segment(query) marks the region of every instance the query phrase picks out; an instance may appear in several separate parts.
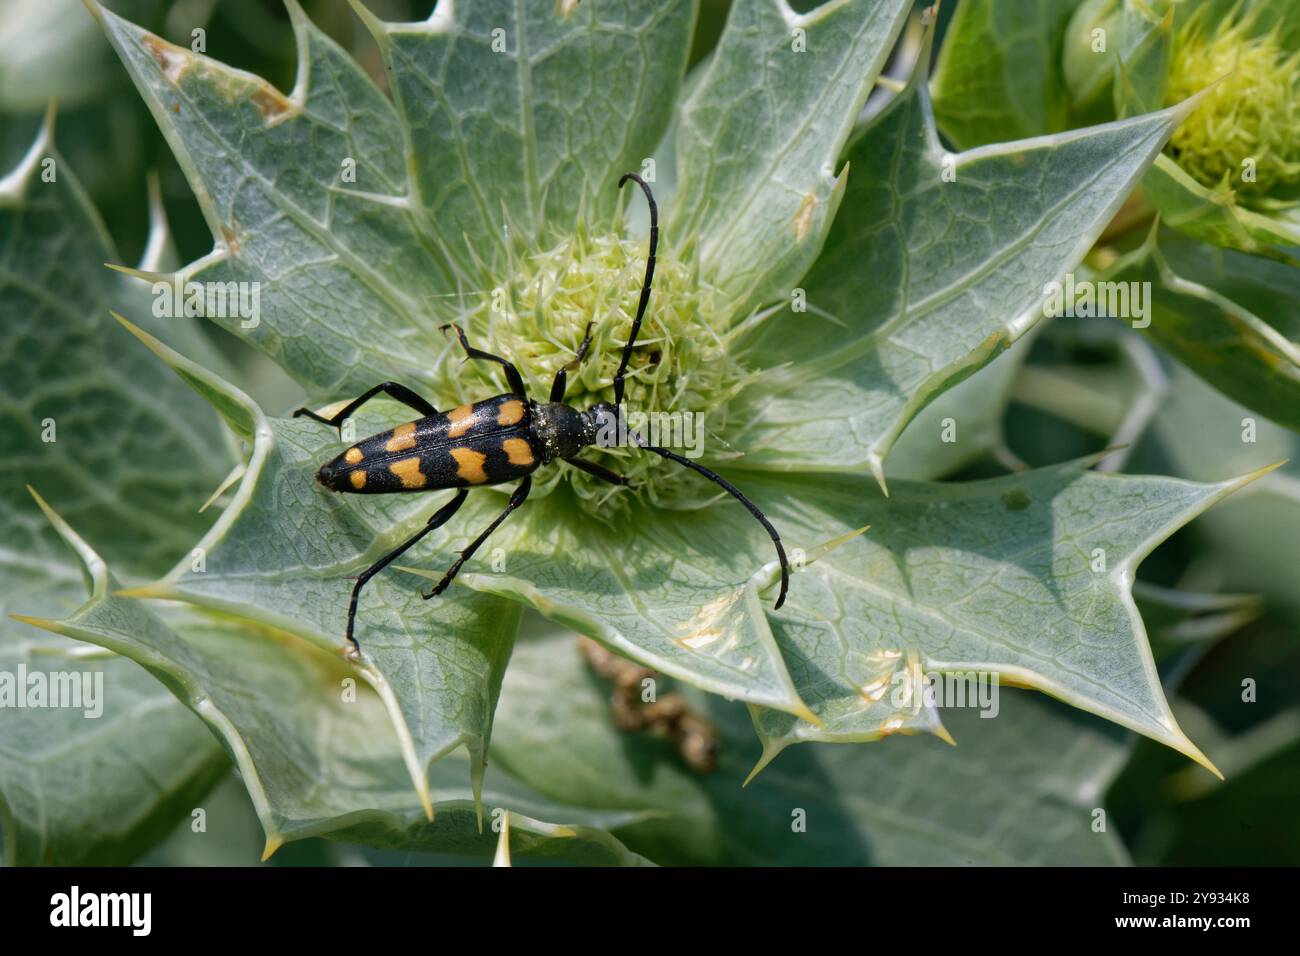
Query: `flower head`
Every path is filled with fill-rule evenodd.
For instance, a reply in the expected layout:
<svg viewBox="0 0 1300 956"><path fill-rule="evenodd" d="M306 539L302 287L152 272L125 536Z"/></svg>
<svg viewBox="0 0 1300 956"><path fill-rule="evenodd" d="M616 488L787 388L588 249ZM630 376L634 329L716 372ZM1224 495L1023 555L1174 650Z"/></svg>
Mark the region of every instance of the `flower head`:
<svg viewBox="0 0 1300 956"><path fill-rule="evenodd" d="M1208 4L1198 8L1176 34L1166 102L1173 105L1212 85L1203 103L1174 132L1166 151L1193 177L1209 188L1227 181L1247 201L1294 188L1300 179L1300 51L1287 51L1281 43L1281 21L1265 32L1258 31L1259 4L1244 11L1240 3L1222 20L1211 22Z"/></svg>
<svg viewBox="0 0 1300 956"><path fill-rule="evenodd" d="M523 250L513 256L508 275L464 317L472 338L493 353L510 356L520 369L534 397L544 398L557 372L573 361L589 325L593 339L584 362L569 373L565 402L580 409L614 400L612 382L635 316L646 268L647 242L580 227L556 239L540 251ZM729 315L719 307L720 295L700 276L697 264L680 258L666 236L660 242L651 298L628 368L625 404L631 426L663 433L663 440L690 446L724 437L729 403L749 377L730 349ZM586 452L632 480L634 488L656 501L681 490L699 491L697 482L679 469L669 468L625 445ZM568 481L591 512L602 514L627 503L627 495L610 495L610 486L577 469L555 469L539 476L539 488ZM498 384L493 367L449 365L443 389L466 399Z"/></svg>

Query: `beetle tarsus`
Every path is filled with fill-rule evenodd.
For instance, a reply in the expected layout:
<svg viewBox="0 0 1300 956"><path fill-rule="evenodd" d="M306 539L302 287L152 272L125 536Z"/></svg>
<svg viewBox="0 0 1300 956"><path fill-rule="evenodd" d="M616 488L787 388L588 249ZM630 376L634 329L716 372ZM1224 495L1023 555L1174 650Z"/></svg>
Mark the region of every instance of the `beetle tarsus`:
<svg viewBox="0 0 1300 956"><path fill-rule="evenodd" d="M505 372L507 380L513 393L526 398L527 392L522 377L514 364L500 356L472 347L469 343L465 332L459 325L449 324L441 328L452 328L455 332L463 349L466 353L467 360L474 359L494 362L501 365Z"/></svg>

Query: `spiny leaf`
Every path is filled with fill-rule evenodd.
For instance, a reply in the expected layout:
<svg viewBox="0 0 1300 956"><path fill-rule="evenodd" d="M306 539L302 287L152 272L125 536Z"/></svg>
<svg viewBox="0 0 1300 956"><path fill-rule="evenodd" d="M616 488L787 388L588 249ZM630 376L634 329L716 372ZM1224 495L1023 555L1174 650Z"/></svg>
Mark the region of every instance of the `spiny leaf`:
<svg viewBox="0 0 1300 956"><path fill-rule="evenodd" d="M226 415L232 428L248 436L251 445L246 471L227 509L194 551L155 584L131 592L133 596L184 600L296 633L336 655L345 652L344 629L352 577L422 525L437 505L424 496L348 499L322 489L313 479L315 465L337 454L335 432L309 420L268 420L250 398L127 323L133 332ZM427 794L426 776L430 763L463 744L471 754L474 786L479 787L496 695L518 623L517 606L460 589L434 601L421 601L415 584L386 575L373 580L362 595L366 610L358 635L366 657L358 673L377 689L389 710L413 781L423 800ZM469 506L459 514L473 526L488 521L479 506ZM372 412L357 414L358 427L379 431L381 421ZM430 539L444 550L452 531L446 529Z"/></svg>
<svg viewBox="0 0 1300 956"><path fill-rule="evenodd" d="M747 448L743 467L789 470L815 459L825 468L870 469L881 478L884 457L910 419L934 397L983 366L1042 318L1044 287L1076 266L1191 105L1079 131L945 154L930 119L923 69L848 150L855 174L822 256L805 280L808 311L783 310L763 325L749 348L755 364L786 366L763 377L761 393L750 396L752 429L737 440Z"/></svg>
<svg viewBox="0 0 1300 956"><path fill-rule="evenodd" d="M1016 383L1022 375L1035 330L1031 330L1002 354L967 379L940 394L910 422L891 451L884 471L890 480L896 477L920 480L941 478L989 457L1014 467L1020 465L1006 446L1005 413Z"/></svg>
<svg viewBox="0 0 1300 956"><path fill-rule="evenodd" d="M493 746L494 763L557 799L615 808L653 808L661 815L619 828L618 835L628 846L662 863L754 865L899 865L1116 864L1126 859L1115 832L1093 832L1094 813L1130 749L1119 729L1035 695L1004 690L998 719L982 720L971 710L944 713L962 743L956 749L936 740L911 738L865 747L797 748L742 790L739 785L758 753L749 723L740 707L694 694L690 703L714 722L720 733L719 767L703 777L687 769L672 746L647 734L618 731L609 717L608 688L585 667L569 634L551 632L521 638L505 682Z"/></svg>
<svg viewBox="0 0 1300 956"><path fill-rule="evenodd" d="M1160 478L1096 474L1076 462L986 481L952 484L897 483L886 500L867 478L825 476L815 491L775 477L763 481L786 528L849 529L870 522L872 531L824 557L799 576L774 629L801 695L826 723L818 729L782 714L754 711L766 763L793 741L872 739L897 728L880 722L880 706L891 697L895 672L914 656L921 672L997 672L1005 682L1034 687L1171 746L1208 767L1209 762L1177 726L1165 699L1131 590L1136 565L1172 532L1257 475L1206 485Z"/></svg>
<svg viewBox="0 0 1300 956"><path fill-rule="evenodd" d="M795 691L765 614L764 603L772 599L775 568L768 539L739 504L729 504L699 512L661 512L651 520L613 528L593 521L577 508L566 489L558 491L530 513L527 524L501 528L498 541L508 559L501 574L469 569L458 579L463 586L527 603L547 617L594 638L641 663L715 693L810 717L811 713ZM436 578L442 572L417 572Z"/></svg>
<svg viewBox="0 0 1300 956"><path fill-rule="evenodd" d="M533 249L557 223L611 222L618 194L615 185L624 170L638 171L665 131L683 74L695 12L695 0L670 0L652 5L628 0L596 3L495 3L482 0L442 0L423 23L384 24L375 19L358 0L350 0L379 42L407 139L413 180L412 195L426 232L439 238L469 275L478 261L501 268L513 250L510 228Z"/></svg>
<svg viewBox="0 0 1300 956"><path fill-rule="evenodd" d="M66 551L49 529L23 486L28 481L94 533L110 541L109 554L132 574L158 573L210 522L196 511L229 467L216 417L108 318L109 307L130 303L162 338L192 347L208 359L199 331L190 320L161 321L152 317L140 286L102 267L116 252L69 166L54 148L48 123L20 165L0 181L0 330L3 353L23 360L7 362L0 386L0 409L6 441L0 536L14 574L39 573L42 561L67 565ZM42 178L48 169L55 178L51 183Z"/></svg>
<svg viewBox="0 0 1300 956"><path fill-rule="evenodd" d="M256 77L170 44L97 6L106 31L172 147L202 206L216 244L213 253L181 270L181 280L260 282L261 321L250 328L239 314L212 317L266 352L314 396L335 399L389 377L429 386L447 343L434 329L457 316L459 295L482 301L509 265L498 249L507 223L534 238L546 214L571 224L581 211L607 223L617 196L610 180L648 155L665 126L683 64L692 10L688 0L663 5L582 6L566 17L548 5L520 5L507 15L503 4L445 3L423 24L384 25L363 13L388 59L397 108L378 91L348 54L317 29L289 0L299 51L298 81L288 97ZM495 29L505 30L507 52L493 52ZM504 118L527 118L522 137ZM629 61L641 64L639 76L624 69ZM626 103L610 94L620 82Z"/></svg>
<svg viewBox="0 0 1300 956"><path fill-rule="evenodd" d="M0 862L6 865L129 865L191 811L229 767L224 755L206 730L166 689L133 662L105 653L96 659L40 641L0 640L0 671L13 681L39 673L52 682L57 675L72 675L81 685L99 689L94 708L19 708L8 702L0 712ZM6 629L33 632L29 624L5 620ZM102 714L94 719L85 715L102 707ZM26 695L28 687L17 683L17 693Z"/></svg>
<svg viewBox="0 0 1300 956"><path fill-rule="evenodd" d="M300 50L296 88L286 97L263 80L160 39L97 5L93 9L184 169L215 239L214 252L179 271L180 281L259 282L261 320L254 326L231 309L210 318L259 347L313 394L358 391L400 369L409 377L427 381L436 353L431 298L451 289L448 269L437 251L426 248L407 198L403 132L394 108L349 56L289 3Z"/></svg>
<svg viewBox="0 0 1300 956"><path fill-rule="evenodd" d="M67 619L30 622L77 639L99 645L132 659L154 674L222 740L239 770L266 832L266 857L285 841L322 834L369 843L463 853L491 853L491 842L476 826L477 791L472 798L464 783L466 766L440 765L423 800L448 811L448 818L428 819L409 786L404 754L381 695L356 680L351 667L290 634L175 606L153 613L145 603L115 596L116 583L101 559L52 512L51 520L84 560L93 587L90 600ZM563 841L565 851L604 862L643 863L600 828L634 819L636 814L580 811L557 807L509 782L485 794L489 807L520 809L514 825L533 835L526 848L553 856L551 841ZM553 812L577 825L561 827L536 820Z"/></svg>
<svg viewBox="0 0 1300 956"><path fill-rule="evenodd" d="M108 543L108 551L133 575L156 574L208 524L198 509L227 466L216 417L109 320L109 305L131 302L147 313L147 300L135 286L101 266L115 256L100 219L53 142L51 116L19 165L0 180L0 353L6 355L0 380L0 430L5 437L0 463L0 670L17 683L19 665L31 672L103 675L103 717L85 720L81 710L0 706L0 857L10 864L131 862L193 805L220 775L226 762L205 729L135 664L104 653L88 660L86 648L11 619L11 614L57 615L77 606L84 597L83 575L24 487L30 481ZM202 349L193 324L149 319L160 334ZM150 249L165 248L165 223L156 218ZM26 685L10 688L25 697Z"/></svg>
<svg viewBox="0 0 1300 956"><path fill-rule="evenodd" d="M844 175L833 168L856 118L905 21L910 5L904 0L880 0L874 3L829 2L806 14L796 14L785 0L740 0L733 5L720 43L680 108L675 135L677 188L666 230L672 235L697 237L703 277L718 287L737 317L774 298L785 299L819 253L844 191Z"/></svg>

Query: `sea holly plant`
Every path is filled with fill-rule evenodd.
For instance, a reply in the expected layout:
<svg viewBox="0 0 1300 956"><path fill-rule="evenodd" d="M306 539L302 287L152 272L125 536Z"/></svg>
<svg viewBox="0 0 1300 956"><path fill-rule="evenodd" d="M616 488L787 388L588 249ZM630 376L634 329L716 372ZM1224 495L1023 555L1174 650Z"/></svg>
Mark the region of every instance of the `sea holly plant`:
<svg viewBox="0 0 1300 956"><path fill-rule="evenodd" d="M1027 470L1007 448L1000 421L1032 331L1051 317L1043 291L1080 267L1207 93L1196 88L1076 129L1025 129L970 147L936 122L928 82L935 13L926 11L919 46L905 41L911 2L836 0L797 12L786 0L736 0L716 48L687 73L697 11L692 1L529 4L441 0L423 22L388 23L352 2L384 60L384 88L289 0L299 68L291 91L152 33L92 1L90 8L174 153L212 235L212 251L181 267L157 255L101 275L106 294L79 307L169 389L154 412L195 440L193 452L143 449L133 459L194 460L191 484L169 502L219 508L216 518L175 520L170 570L116 548L113 520L32 470L37 499L6 489L6 504L59 547L65 578L83 567L90 598L75 611L20 607L26 640L43 631L150 673L223 744L264 827L267 850L315 834L381 847L609 863L807 860L814 847L755 839L745 851L701 810L722 789L749 830L798 792L783 761L834 782L823 809L845 819L843 853L869 843L879 859L1113 862L1125 856L1113 837L1090 841L1088 818L1126 752L1117 727L1139 732L1214 770L1172 713L1132 590L1138 565L1161 541L1260 473L1263 462L1200 482L1092 471L1097 456ZM361 595L358 655L343 640L351 581L446 505L448 494L338 495L315 481L315 469L363 437L410 419L410 409L377 398L334 429L256 403L188 322L200 315L269 357L325 418L379 382L399 382L446 410L505 390L498 365L465 361L449 323L475 346L511 359L538 400L592 331L586 359L569 371L571 405L608 402L641 292L648 243L640 195L617 186L629 170L646 179L662 213L655 282L630 365L625 407L659 437L742 487L779 528L795 569L781 609L771 544L744 508L695 476L626 445L593 449L590 458L632 480L619 489L557 461L441 596L419 594L505 505L501 488L474 489L456 517L372 580ZM679 770L638 795L636 768L601 755L618 736L570 645L575 631L654 671L721 726L723 777L702 785ZM858 793L872 761L892 774L923 753L911 782L950 766L972 779L1020 746L1017 774L1061 755L1076 729L1081 764L1052 771L1072 781L1005 789L1054 839L992 845L972 834L973 817L950 801L934 802L934 838L891 838L889 797ZM1050 694L1064 704L1018 700L972 758L954 758L944 743L982 736L989 721L949 714L927 693L932 675L969 674ZM3 196L21 212L41 199L40 141ZM940 54L940 119L953 116L954 64L974 48L950 45ZM931 480L988 453L1015 472L965 481ZM901 84L880 76L895 50L911 53ZM1054 88L1033 115L1068 115ZM11 265L5 304L29 293ZM538 743L574 754L539 763ZM939 739L870 743L899 733ZM543 632L515 645L523 623Z"/></svg>
<svg viewBox="0 0 1300 956"><path fill-rule="evenodd" d="M998 140L1006 136L1053 132L1090 122L1149 111L1206 90L1202 105L1176 131L1143 182L1133 210L1158 210L1166 223L1206 242L1295 263L1300 156L1295 138L1297 65L1300 54L1300 14L1293 4L1268 0L1210 0L1198 4L1171 0L1044 0L1029 5L1037 15L1025 16L986 0L960 4L937 69L935 93L941 128L964 147ZM1026 75L1007 59L1028 51L1038 83L1026 86L1017 83Z"/></svg>
<svg viewBox="0 0 1300 956"><path fill-rule="evenodd" d="M136 577L161 574L211 521L198 507L227 468L221 435L208 407L172 375L161 376L148 351L127 350L98 316L115 303L144 310L143 322L215 365L215 356L192 329L168 328L148 314L149 299L128 280L101 267L118 253L50 136L48 123L23 157L0 181L0 309L4 340L0 411L5 447L0 515L0 701L0 862L127 863L169 830L227 766L217 742L168 690L126 659L13 620L13 613L59 618L76 609L88 596L77 561L36 507L24 484L31 483L59 501L67 516L103 542L106 555ZM18 674L59 674L91 692L79 709L35 709L18 706ZM165 268L170 253L161 226L140 265Z"/></svg>
<svg viewBox="0 0 1300 956"><path fill-rule="evenodd" d="M382 697L331 657L284 633L187 609L120 598L115 573L142 581L163 572L179 551L200 562L202 552L190 547L212 519L198 507L235 460L209 404L144 347L124 342L95 316L116 304L141 314L141 322L219 368L225 365L192 325L154 318L145 289L98 264L116 254L69 165L57 151L48 123L21 163L2 181L0 221L6 241L0 296L11 355L21 349L40 376L6 375L3 395L11 445L4 469L3 707L0 711L0 856L6 864L129 863L205 802L204 794L234 763L263 826L268 855L284 842L324 831L347 831L373 845L490 854L493 834L480 830L480 812L512 808L516 857L557 856L594 862L638 863L603 827L638 814L599 814L554 806L500 774L475 804L464 761L439 763L425 793L443 816L435 832L413 791ZM170 255L167 224L155 205L154 230L140 268L164 267ZM102 557L31 486L39 486L107 546ZM48 707L51 686L72 679L83 693L73 708ZM14 698L21 675L46 677L45 697ZM196 386L211 373L194 364ZM45 290L67 283L61 298Z"/></svg>
<svg viewBox="0 0 1300 956"><path fill-rule="evenodd" d="M1162 283L1172 291L1162 301L1189 295L1184 282L1196 280L1171 262L1196 258L1213 270L1215 258L1279 288L1300 262L1300 137L1296 136L1300 67L1300 6L1268 0L1211 0L1199 4L1164 0L1091 0L1036 4L1042 14L1028 31L1037 50L1060 50L1044 64L1047 110L1010 90L1016 71L987 71L975 76L976 61L957 52L979 46L994 58L1007 55L1012 38L1029 43L1025 31L1002 30L992 2L979 0L961 5L936 75L935 88L942 131L963 146L996 141L1011 131L1049 133L1108 118L1139 114L1201 94L1202 100L1173 134L1111 227L1108 238L1121 247L1146 240L1141 252L1117 266L1107 253L1091 263L1131 281ZM1269 294L1264 309L1238 303L1167 311L1145 331L1223 393L1294 429L1299 400L1300 352L1295 329L1282 325L1274 312L1288 309L1285 295ZM991 99L1008 105L988 115L982 107ZM1259 403L1248 395L1266 379ZM1273 274L1264 258L1282 263ZM1233 355L1227 373L1220 355Z"/></svg>

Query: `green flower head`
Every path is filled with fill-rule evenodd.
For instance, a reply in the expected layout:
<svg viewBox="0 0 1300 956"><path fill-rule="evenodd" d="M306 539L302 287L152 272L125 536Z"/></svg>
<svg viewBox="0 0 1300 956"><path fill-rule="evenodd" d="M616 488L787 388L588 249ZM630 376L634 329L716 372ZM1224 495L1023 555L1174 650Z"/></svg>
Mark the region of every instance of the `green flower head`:
<svg viewBox="0 0 1300 956"><path fill-rule="evenodd" d="M1202 104L1176 129L1167 148L1170 155L1201 184L1212 187L1227 183L1249 204L1266 197L1293 198L1300 181L1300 50L1283 47L1283 20L1261 31L1258 24L1265 5L1239 3L1224 17L1213 17L1209 3L1196 8L1175 33L1166 102L1173 104L1212 86Z"/></svg>
<svg viewBox="0 0 1300 956"><path fill-rule="evenodd" d="M583 364L569 374L565 402L581 409L614 399L612 381L628 339L642 289L647 245L611 232L591 234L580 223L570 235L556 225L547 230L557 234L540 250L519 250L509 270L463 319L472 338L490 351L513 358L535 397L545 396L558 370L572 362L589 325L593 340ZM681 261L671 243L660 241L651 298L628 368L624 402L631 426L654 433L649 441L684 448L694 456L727 436L729 404L750 376L733 355L731 317L720 305L720 297L698 273L698 264ZM628 478L634 490L652 500L673 497L669 487L699 499L697 480L627 447L588 450L587 454ZM579 470L567 468L542 475L541 491L560 481L570 482L588 512L604 518L625 518L633 496L612 494L609 485ZM490 366L450 365L439 385L441 393L469 401L501 386Z"/></svg>

